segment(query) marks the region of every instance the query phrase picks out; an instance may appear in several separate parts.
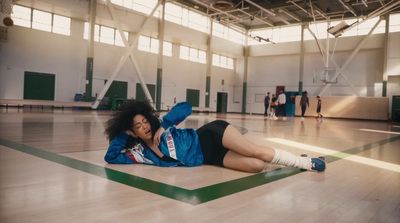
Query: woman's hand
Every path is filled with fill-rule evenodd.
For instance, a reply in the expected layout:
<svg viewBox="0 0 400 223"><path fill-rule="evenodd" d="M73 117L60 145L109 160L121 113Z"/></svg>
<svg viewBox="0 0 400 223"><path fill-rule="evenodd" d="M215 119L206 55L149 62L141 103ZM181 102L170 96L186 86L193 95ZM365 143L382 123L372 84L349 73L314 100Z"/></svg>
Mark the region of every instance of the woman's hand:
<svg viewBox="0 0 400 223"><path fill-rule="evenodd" d="M124 132L128 135L133 136L131 137L136 137L133 132L132 130L127 130Z"/></svg>
<svg viewBox="0 0 400 223"><path fill-rule="evenodd" d="M165 129L164 128L160 126L160 127L156 132L154 136L153 143L154 141L154 145L158 146L160 142L161 135L165 132Z"/></svg>

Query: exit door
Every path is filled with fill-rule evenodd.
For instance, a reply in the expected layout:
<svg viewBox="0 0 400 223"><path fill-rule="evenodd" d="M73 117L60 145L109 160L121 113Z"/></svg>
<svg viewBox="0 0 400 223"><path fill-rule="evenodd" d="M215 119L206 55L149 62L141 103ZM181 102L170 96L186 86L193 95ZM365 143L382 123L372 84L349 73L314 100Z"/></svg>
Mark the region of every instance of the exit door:
<svg viewBox="0 0 400 223"><path fill-rule="evenodd" d="M192 89L187 89L186 92L186 102L187 102L193 107L198 107L199 105L200 94L200 90Z"/></svg>
<svg viewBox="0 0 400 223"><path fill-rule="evenodd" d="M31 72L25 72L24 77L24 99L28 99L49 100L54 100L55 88L55 74L50 74Z"/></svg>
<svg viewBox="0 0 400 223"><path fill-rule="evenodd" d="M275 95L277 99L280 93L280 90L283 90L285 93L285 86L277 86L276 89L276 95Z"/></svg>
<svg viewBox="0 0 400 223"><path fill-rule="evenodd" d="M227 111L227 103L228 93L218 92L217 95L217 113L226 113Z"/></svg>

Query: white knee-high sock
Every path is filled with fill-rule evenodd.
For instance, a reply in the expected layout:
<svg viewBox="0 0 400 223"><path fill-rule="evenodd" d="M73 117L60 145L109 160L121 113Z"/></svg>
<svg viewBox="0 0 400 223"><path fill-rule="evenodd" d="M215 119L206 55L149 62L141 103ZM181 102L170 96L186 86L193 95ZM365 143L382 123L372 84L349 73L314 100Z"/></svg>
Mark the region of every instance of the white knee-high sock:
<svg viewBox="0 0 400 223"><path fill-rule="evenodd" d="M275 155L271 163L281 165L294 167L304 169L311 170L311 158L297 156L289 152L279 149L274 148L275 152Z"/></svg>

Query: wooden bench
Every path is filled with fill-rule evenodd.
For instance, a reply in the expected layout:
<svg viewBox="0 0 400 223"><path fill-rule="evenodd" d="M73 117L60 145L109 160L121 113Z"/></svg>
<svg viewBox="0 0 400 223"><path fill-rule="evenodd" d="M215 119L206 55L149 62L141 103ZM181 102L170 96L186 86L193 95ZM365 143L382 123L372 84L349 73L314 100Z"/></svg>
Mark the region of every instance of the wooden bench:
<svg viewBox="0 0 400 223"><path fill-rule="evenodd" d="M42 106L42 110L44 105L45 106L51 106L54 110L54 107L60 107L64 110L64 107L85 107L89 108L92 106L92 102L78 102L74 101L70 102L62 101L39 100L28 100L8 99L0 99L0 105L5 105L7 109L10 106L15 106L19 107L27 105L32 107L33 106Z"/></svg>
<svg viewBox="0 0 400 223"><path fill-rule="evenodd" d="M212 108L206 107L192 107L192 111L207 112L211 112L214 110Z"/></svg>
<svg viewBox="0 0 400 223"><path fill-rule="evenodd" d="M192 111L207 112L212 112L213 110L212 108L202 107L192 107ZM171 107L172 106L167 105L167 111L170 111Z"/></svg>

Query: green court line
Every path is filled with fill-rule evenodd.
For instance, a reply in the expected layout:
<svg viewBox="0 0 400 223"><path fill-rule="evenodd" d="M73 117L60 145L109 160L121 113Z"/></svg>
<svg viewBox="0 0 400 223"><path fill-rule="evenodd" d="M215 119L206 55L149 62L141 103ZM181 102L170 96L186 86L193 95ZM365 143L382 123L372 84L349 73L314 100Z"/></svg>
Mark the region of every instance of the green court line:
<svg viewBox="0 0 400 223"><path fill-rule="evenodd" d="M352 155L354 155L371 149L389 143L396 141L400 139L400 136L397 136L386 139L371 143L361 146L356 147L340 152L330 155L326 156L326 162L329 163L334 162L338 160L343 159Z"/></svg>
<svg viewBox="0 0 400 223"><path fill-rule="evenodd" d="M290 167L286 167L245 177L204 187L192 190L182 188L166 184L140 177L104 167L71 158L39 149L26 145L0 138L0 145L44 159L78 170L139 189L193 205L196 205L217 199L259 186L301 173L299 169ZM399 140L400 136L396 136L388 139L382 140L326 156L327 163L331 163L355 154L366 151L379 146Z"/></svg>

